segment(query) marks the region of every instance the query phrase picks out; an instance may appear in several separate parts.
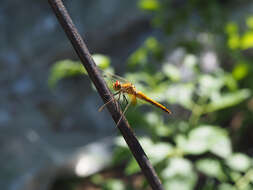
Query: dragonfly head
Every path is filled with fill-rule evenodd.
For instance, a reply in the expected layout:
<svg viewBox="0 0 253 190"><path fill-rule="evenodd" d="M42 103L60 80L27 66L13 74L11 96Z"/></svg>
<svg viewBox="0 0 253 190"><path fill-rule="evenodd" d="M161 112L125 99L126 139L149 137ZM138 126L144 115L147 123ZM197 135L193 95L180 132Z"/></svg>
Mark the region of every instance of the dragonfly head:
<svg viewBox="0 0 253 190"><path fill-rule="evenodd" d="M121 83L117 80L113 85L113 89L116 91L119 91L121 88Z"/></svg>

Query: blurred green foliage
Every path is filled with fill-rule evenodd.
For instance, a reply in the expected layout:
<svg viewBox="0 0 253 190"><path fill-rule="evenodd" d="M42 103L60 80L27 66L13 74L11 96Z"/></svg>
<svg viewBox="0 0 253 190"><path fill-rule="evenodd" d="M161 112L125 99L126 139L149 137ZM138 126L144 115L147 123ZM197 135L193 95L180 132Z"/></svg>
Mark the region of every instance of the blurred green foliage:
<svg viewBox="0 0 253 190"><path fill-rule="evenodd" d="M86 74L87 76L87 73L80 61L74 61L66 59L66 60L57 61L51 68L50 75L49 73L48 85L52 88L54 88L60 80L68 77L72 77L74 76ZM92 57L95 62L100 69L104 70L108 68L110 64L110 59L106 56L99 54L94 54Z"/></svg>
<svg viewBox="0 0 253 190"><path fill-rule="evenodd" d="M237 23L235 22L229 22L226 26L226 30L228 37L228 44L229 48L234 49L239 49L243 50L248 49L253 47L253 16L246 18L246 24L248 28L243 34L240 34L239 31L239 27Z"/></svg>
<svg viewBox="0 0 253 190"><path fill-rule="evenodd" d="M157 100L171 104L180 105L186 112L190 113L189 117L185 118L175 115L170 117L170 122L165 119L159 111L155 109L143 115L142 122L138 122L140 114L136 114L137 109L133 115L130 112L128 117L132 126L138 127L142 127L146 134L140 141L150 160L162 178L166 189L195 189L200 176L205 175L201 189L224 189L242 179L251 169L253 160L244 154L240 153L234 153L232 147L232 142L226 130L221 126L217 125L213 126L213 119L219 110L225 110L240 104L250 97L251 89L240 89L237 80L233 77L232 73L226 72L220 67L215 71L211 73L202 73L198 66L199 58L192 55L185 55L187 61L190 56L194 64L183 61L180 67L185 67L193 73L193 78L186 82L181 80L183 77L179 69L167 62L163 62L161 65L162 70L156 76L156 71L144 74L141 72L126 74L126 78L135 82L136 86L143 91L149 96ZM130 158L127 146L124 144L124 140L121 138L117 141L118 147L115 153L115 162L118 163L120 159L127 160ZM129 175L140 171L135 159L131 158L125 170L126 174ZM251 188L250 184L253 179L244 181L243 187ZM232 187L239 188L235 185L230 186ZM152 91L149 89L152 85ZM239 176L234 179L233 176Z"/></svg>
<svg viewBox="0 0 253 190"><path fill-rule="evenodd" d="M244 152L252 148L249 140L253 131L250 127L253 123L252 115L253 111L253 100L252 96L253 84L253 74L252 55L248 55L244 52L252 51L253 45L253 16L246 17L244 27L237 21L231 21L228 16L228 3L232 4L237 1L220 1L216 0L208 1L195 0L189 1L154 0L139 0L138 5L141 9L153 15L152 24L163 31L163 38L148 37L144 42L129 58L127 62L130 72L126 72L124 77L135 84L138 90L142 91L152 98L169 106L173 113L170 117L164 114L160 110L143 105L140 109L130 110L127 117L132 126L143 135L139 138L142 145L167 190L177 189L184 190L200 189L205 190L215 189L222 190L248 190L253 189L253 159ZM131 175L141 170L131 155L123 139L119 137L116 141L116 146L113 164L127 162L125 170L126 175ZM52 74L49 80L49 84L54 84L65 75L70 75L84 73L79 64L69 61L63 61L52 68ZM218 60L212 70L204 70L202 54L212 51L216 55ZM115 179L103 184L103 189L134 189ZM109 59L100 55L100 59L94 61L99 65L104 65L101 69L111 69ZM173 61L171 52L178 49L184 50L178 62ZM147 188L144 182L143 188ZM229 67L225 64L229 62Z"/></svg>

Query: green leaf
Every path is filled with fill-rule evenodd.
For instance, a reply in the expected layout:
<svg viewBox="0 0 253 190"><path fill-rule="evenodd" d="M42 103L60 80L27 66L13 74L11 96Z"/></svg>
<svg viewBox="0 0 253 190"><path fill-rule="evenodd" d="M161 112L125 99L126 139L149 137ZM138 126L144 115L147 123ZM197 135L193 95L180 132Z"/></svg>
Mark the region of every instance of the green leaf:
<svg viewBox="0 0 253 190"><path fill-rule="evenodd" d="M139 0L139 4L138 2L140 8L146 10L150 11L154 11L158 9L160 5L158 0Z"/></svg>
<svg viewBox="0 0 253 190"><path fill-rule="evenodd" d="M145 117L146 120L148 124L153 126L157 124L161 121L161 116L159 115L154 112L150 112L146 114Z"/></svg>
<svg viewBox="0 0 253 190"><path fill-rule="evenodd" d="M50 87L55 87L55 86L58 82L60 80L67 77L74 76L78 75L87 74L86 70L84 68L80 63L79 61L74 61L66 59L66 60L59 61L54 64L51 68L50 74L49 76L48 83Z"/></svg>
<svg viewBox="0 0 253 190"><path fill-rule="evenodd" d="M99 185L103 183L104 181L103 176L100 174L96 174L90 177L92 178L90 179L92 183L97 184L95 185Z"/></svg>
<svg viewBox="0 0 253 190"><path fill-rule="evenodd" d="M238 89L238 87L236 79L234 78L232 74L228 73L227 73L225 74L224 75L224 82L226 87L227 85L228 89L228 90L233 91L239 90Z"/></svg>
<svg viewBox="0 0 253 190"><path fill-rule="evenodd" d="M232 170L234 171L230 171L230 175L231 179L235 182L239 180L242 176L242 174L240 172L236 171Z"/></svg>
<svg viewBox="0 0 253 190"><path fill-rule="evenodd" d="M148 37L145 41L145 45L147 49L153 52L154 52L158 49L160 48L159 45L158 40L157 42L156 38L152 37Z"/></svg>
<svg viewBox="0 0 253 190"><path fill-rule="evenodd" d="M151 57L151 59L153 58L155 59L160 58L162 52L162 48L158 41L153 37L148 37L145 41L141 46L140 48L139 48L129 57L128 62L128 66L130 66L132 68L138 66L142 67L146 66L150 67L151 65L152 64L148 64L150 60ZM137 74L139 73L134 73Z"/></svg>
<svg viewBox="0 0 253 190"><path fill-rule="evenodd" d="M162 178L163 177L167 179L177 175L184 176L186 177L192 174L193 170L193 168L192 164L189 160L182 158L171 158L167 167L163 170L162 174Z"/></svg>
<svg viewBox="0 0 253 190"><path fill-rule="evenodd" d="M199 92L200 96L204 96L208 97L212 95L214 93L218 91L224 86L224 82L222 77L216 77L209 75L202 75L199 79Z"/></svg>
<svg viewBox="0 0 253 190"><path fill-rule="evenodd" d="M114 149L112 164L113 163L115 165L122 163L122 161L128 160L132 156L130 150L128 148L124 147L121 147L119 146Z"/></svg>
<svg viewBox="0 0 253 190"><path fill-rule="evenodd" d="M194 103L192 99L194 89L194 85L191 83L184 83L186 84L181 84L171 85L166 92L166 97L167 97L169 102L173 104L179 104L185 108L191 110L192 110L193 105Z"/></svg>
<svg viewBox="0 0 253 190"><path fill-rule="evenodd" d="M253 16L251 16L247 18L246 21L247 26L251 29L253 29Z"/></svg>
<svg viewBox="0 0 253 190"><path fill-rule="evenodd" d="M180 158L171 158L168 165L162 172L162 177L166 179L164 185L167 190L172 190L176 189L185 190L192 190L194 187L196 183L197 178L196 174L193 169L192 163L186 159Z"/></svg>
<svg viewBox="0 0 253 190"><path fill-rule="evenodd" d="M236 190L238 189L234 186L230 184L224 183L222 185L221 183L218 187L218 190Z"/></svg>
<svg viewBox="0 0 253 190"><path fill-rule="evenodd" d="M197 155L204 153L207 151L208 151L208 143L204 140L195 139L197 140L191 140L191 141L184 136L182 135L178 135L175 140L178 147L186 153L190 154Z"/></svg>
<svg viewBox="0 0 253 190"><path fill-rule="evenodd" d="M241 45L240 43L241 49L246 50L244 49L252 48L253 46L253 31L249 31L245 33L241 38Z"/></svg>
<svg viewBox="0 0 253 190"><path fill-rule="evenodd" d="M140 171L140 168L137 162L134 158L131 158L129 163L128 163L126 168L125 169L125 174L127 175L131 175Z"/></svg>
<svg viewBox="0 0 253 190"><path fill-rule="evenodd" d="M195 72L197 68L196 69L197 65L198 59L195 55L191 54L187 54L184 59L183 61L183 65L188 69L189 69L194 72Z"/></svg>
<svg viewBox="0 0 253 190"><path fill-rule="evenodd" d="M172 179L166 180L164 184L165 189L168 190L194 190L194 187L196 183L196 179L195 174L194 176L187 178L175 177Z"/></svg>
<svg viewBox="0 0 253 190"><path fill-rule="evenodd" d="M231 143L226 133L226 131L218 127L214 126L204 125L206 126L200 126L190 131L189 136L188 138L181 136L182 137L176 139L177 146L186 152L186 153L191 154L197 155L202 154L208 151L209 151L217 155L222 157L226 157L230 155L231 153Z"/></svg>
<svg viewBox="0 0 253 190"><path fill-rule="evenodd" d="M49 80L48 78L48 83L51 88L55 86L60 80L64 78L69 77L86 74L87 76L87 72L84 67L81 63L80 61L75 61L67 59L65 60L58 61L51 67L50 71ZM110 63L110 59L106 56L98 54L94 54L93 57L93 58L97 65L100 69L105 69L109 67Z"/></svg>
<svg viewBox="0 0 253 190"><path fill-rule="evenodd" d="M226 26L225 30L228 35L228 47L232 49L236 49L240 47L240 37L238 33L238 27L236 23L234 22L229 22Z"/></svg>
<svg viewBox="0 0 253 190"><path fill-rule="evenodd" d="M236 153L227 158L227 162L226 160L228 166L232 169L237 171L244 172L248 170L252 165L252 161L251 160L247 155L240 153Z"/></svg>
<svg viewBox="0 0 253 190"><path fill-rule="evenodd" d="M226 176L223 171L222 169L222 165L221 164L218 160L214 159L206 158L207 159L202 159L197 161L196 164L197 169L203 173L210 177L214 177L220 180L220 181L224 181L226 180Z"/></svg>
<svg viewBox="0 0 253 190"><path fill-rule="evenodd" d="M164 123L162 115L158 112L156 112L152 111L154 112L149 112L146 114L145 114L144 118L147 123L151 127L151 131L150 132L161 137L164 136L164 137L168 137L168 135L172 133L172 129L170 128Z"/></svg>
<svg viewBox="0 0 253 190"><path fill-rule="evenodd" d="M249 69L250 69L248 64L243 62L240 62L242 63L237 64L233 70L232 73L233 77L237 80L240 80L244 78L248 75Z"/></svg>
<svg viewBox="0 0 253 190"><path fill-rule="evenodd" d="M110 180L107 180L105 184L103 185L102 189L105 190L124 190L126 189L123 182L119 180L112 179L108 179Z"/></svg>
<svg viewBox="0 0 253 190"><path fill-rule="evenodd" d="M171 64L164 64L163 67L163 69L162 69L166 76L170 78L172 81L176 82L180 80L180 78L181 78L179 69L175 66Z"/></svg>
<svg viewBox="0 0 253 190"><path fill-rule="evenodd" d="M110 65L110 61L111 62L109 57L101 54L95 54L93 55L92 56L92 57L98 67L103 70L107 69Z"/></svg>
<svg viewBox="0 0 253 190"><path fill-rule="evenodd" d="M169 154L170 156L173 151L173 147L168 143L157 143L150 149L146 149L146 152L150 159L152 164L156 164L156 163L160 162L165 159L169 157L168 156Z"/></svg>
<svg viewBox="0 0 253 190"><path fill-rule="evenodd" d="M142 47L140 48L133 53L128 60L128 65L131 67L135 67L139 65L141 65L142 66L146 64L148 60L148 56L147 55L148 53L146 49Z"/></svg>
<svg viewBox="0 0 253 190"><path fill-rule="evenodd" d="M150 160L152 164L155 164L161 161L166 158L168 158L168 155L172 155L171 154L173 151L173 146L168 143L161 143L163 142L158 143L154 143L148 138L143 137L140 139L140 143L144 149Z"/></svg>
<svg viewBox="0 0 253 190"><path fill-rule="evenodd" d="M173 147L168 143L153 143L149 138L143 137L139 139L139 141L150 160L153 165L157 164L158 163L167 158L169 154L170 156L173 151ZM138 172L140 169L137 163L134 159L131 159L130 164L129 162L125 170L128 175Z"/></svg>
<svg viewBox="0 0 253 190"><path fill-rule="evenodd" d="M240 103L245 100L249 97L250 97L250 90L246 89L241 89L243 90L237 90L239 91L223 94L216 93L212 94L211 99L211 103L210 103L206 106L205 113L212 112L223 109L225 108L234 106Z"/></svg>
<svg viewBox="0 0 253 190"><path fill-rule="evenodd" d="M226 28L225 29L228 34L229 35L238 33L238 27L236 23L234 22L229 22L226 26Z"/></svg>
<svg viewBox="0 0 253 190"><path fill-rule="evenodd" d="M241 44L241 40L239 35L238 34L234 34L230 36L228 40L228 47L233 50L239 48Z"/></svg>
<svg viewBox="0 0 253 190"><path fill-rule="evenodd" d="M116 138L115 139L115 143L117 146L127 148L128 147L123 137L118 137Z"/></svg>
<svg viewBox="0 0 253 190"><path fill-rule="evenodd" d="M230 155L232 151L232 147L231 142L229 138L225 133L225 131L217 131L216 135L218 136L214 137L215 142L213 142L210 148L210 152L212 152L214 154L223 158L225 158Z"/></svg>

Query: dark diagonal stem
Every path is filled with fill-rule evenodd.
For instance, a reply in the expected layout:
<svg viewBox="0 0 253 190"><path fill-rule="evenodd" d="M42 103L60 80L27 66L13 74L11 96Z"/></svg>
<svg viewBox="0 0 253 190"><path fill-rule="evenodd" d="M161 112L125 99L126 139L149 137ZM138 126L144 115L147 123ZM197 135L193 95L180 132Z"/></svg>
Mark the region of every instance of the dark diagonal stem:
<svg viewBox="0 0 253 190"><path fill-rule="evenodd" d="M73 46L81 61L83 65L87 71L90 78L94 84L100 96L105 103L111 99L112 95L107 86L96 66L84 42L73 23L68 13L61 0L48 0L48 1L52 8L67 36ZM122 112L119 108L117 101L112 101L107 107L113 119L116 123L121 119L118 125L117 126L129 147L131 151L138 163L142 171L153 190L163 190L162 185L155 171L149 161L146 155L124 116L122 118L121 118Z"/></svg>

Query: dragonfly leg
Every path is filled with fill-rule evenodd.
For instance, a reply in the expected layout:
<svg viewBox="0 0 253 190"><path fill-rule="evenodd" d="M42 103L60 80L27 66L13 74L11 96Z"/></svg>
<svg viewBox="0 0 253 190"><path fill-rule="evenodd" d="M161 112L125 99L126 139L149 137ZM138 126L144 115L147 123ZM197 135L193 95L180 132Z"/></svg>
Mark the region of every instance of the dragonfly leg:
<svg viewBox="0 0 253 190"><path fill-rule="evenodd" d="M119 101L121 96L121 93L119 93L119 95L117 101ZM115 94L117 95L116 92ZM114 96L115 96L115 95L114 94Z"/></svg>
<svg viewBox="0 0 253 190"><path fill-rule="evenodd" d="M126 103L124 106L125 108L128 104L128 101L125 95L123 93L123 101L127 102ZM123 110L123 109L122 108L122 110Z"/></svg>
<svg viewBox="0 0 253 190"><path fill-rule="evenodd" d="M118 101L121 108L123 110L122 104L120 104L121 93L120 92L117 100ZM124 95L123 94L123 96L124 96Z"/></svg>
<svg viewBox="0 0 253 190"><path fill-rule="evenodd" d="M115 93L112 95L115 96L121 93L121 91L119 91Z"/></svg>
<svg viewBox="0 0 253 190"><path fill-rule="evenodd" d="M118 90L117 92L112 95L115 96L120 93ZM112 93L107 93L104 95L110 95Z"/></svg>
<svg viewBox="0 0 253 190"><path fill-rule="evenodd" d="M99 108L99 112L101 112L105 106L114 100L114 97L112 97L109 101L104 104ZM112 95L115 96L121 93L120 92L120 91L117 92Z"/></svg>
<svg viewBox="0 0 253 190"><path fill-rule="evenodd" d="M128 103L124 110L117 123L116 126L117 127L121 120L123 116L123 114L124 116L128 108L128 107L132 104Z"/></svg>

